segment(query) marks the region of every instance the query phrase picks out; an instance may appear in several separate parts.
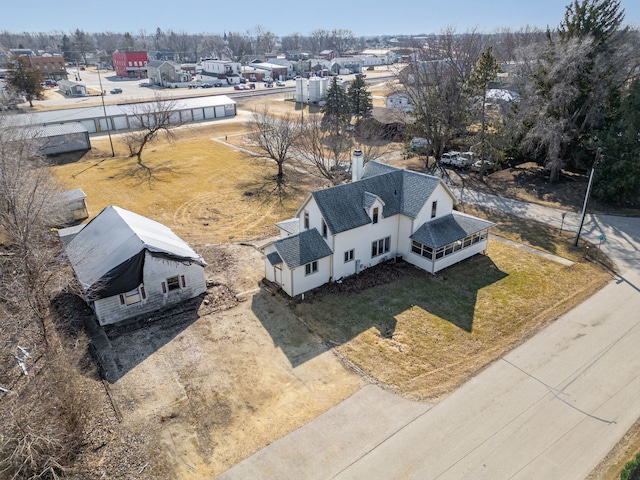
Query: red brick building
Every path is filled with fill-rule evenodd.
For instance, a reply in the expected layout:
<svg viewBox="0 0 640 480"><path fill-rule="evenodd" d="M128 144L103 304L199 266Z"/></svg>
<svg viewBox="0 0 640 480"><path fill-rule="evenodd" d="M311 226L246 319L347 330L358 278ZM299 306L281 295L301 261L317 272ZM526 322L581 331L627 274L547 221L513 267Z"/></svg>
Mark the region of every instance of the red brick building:
<svg viewBox="0 0 640 480"><path fill-rule="evenodd" d="M147 52L114 52L112 55L113 66L117 76L132 78L147 78L147 70L146 66L148 62L148 57Z"/></svg>

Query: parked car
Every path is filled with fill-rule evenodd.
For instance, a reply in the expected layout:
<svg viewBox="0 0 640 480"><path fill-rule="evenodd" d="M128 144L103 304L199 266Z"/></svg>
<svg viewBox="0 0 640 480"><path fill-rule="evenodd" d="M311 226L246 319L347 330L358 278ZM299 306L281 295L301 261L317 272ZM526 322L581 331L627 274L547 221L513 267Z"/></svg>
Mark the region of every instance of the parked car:
<svg viewBox="0 0 640 480"><path fill-rule="evenodd" d="M271 82L267 82L269 83L265 83L265 87L270 88L274 87L273 86L273 83Z"/></svg>
<svg viewBox="0 0 640 480"><path fill-rule="evenodd" d="M141 82L140 84L139 82L139 87L150 87L150 83L148 82Z"/></svg>
<svg viewBox="0 0 640 480"><path fill-rule="evenodd" d="M491 160L484 160L484 172L492 172L496 171L501 168L497 163ZM483 160L477 160L471 165L470 169L475 172L481 172L483 165Z"/></svg>
<svg viewBox="0 0 640 480"><path fill-rule="evenodd" d="M468 169L474 162L474 153L469 151L467 152L460 152L456 158L452 159L451 164L454 168L463 169Z"/></svg>
<svg viewBox="0 0 640 480"><path fill-rule="evenodd" d="M276 86L284 86L286 85L285 82L281 81L277 81L276 84Z"/></svg>
<svg viewBox="0 0 640 480"><path fill-rule="evenodd" d="M120 94L124 91L121 88L117 87L110 90L111 95L112 94Z"/></svg>
<svg viewBox="0 0 640 480"><path fill-rule="evenodd" d="M236 84L235 86L234 84L234 89L237 90L243 90L245 89L245 85L241 84Z"/></svg>
<svg viewBox="0 0 640 480"><path fill-rule="evenodd" d="M454 160L457 159L458 156L460 152L456 151L452 151L448 152L445 152L442 156L439 162L443 165L452 165Z"/></svg>
<svg viewBox="0 0 640 480"><path fill-rule="evenodd" d="M217 82L219 83L214 83L213 87L214 86L215 87L222 87L223 85L223 83L221 82Z"/></svg>
<svg viewBox="0 0 640 480"><path fill-rule="evenodd" d="M200 86L203 88L211 88L212 86L212 85L208 83L204 83Z"/></svg>
<svg viewBox="0 0 640 480"><path fill-rule="evenodd" d="M41 84L42 86L49 87L53 87L57 86L57 82L53 79L45 79Z"/></svg>

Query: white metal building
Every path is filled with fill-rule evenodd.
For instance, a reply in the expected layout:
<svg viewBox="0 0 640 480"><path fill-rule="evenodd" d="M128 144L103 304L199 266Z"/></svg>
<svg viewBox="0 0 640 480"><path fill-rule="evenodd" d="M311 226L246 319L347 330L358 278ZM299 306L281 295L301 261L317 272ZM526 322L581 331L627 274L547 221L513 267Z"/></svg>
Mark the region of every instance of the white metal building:
<svg viewBox="0 0 640 480"><path fill-rule="evenodd" d="M152 102L137 103L113 105L106 105L104 109L100 106L71 109L36 112L28 115L14 117L16 122L20 122L25 125L57 125L82 124L90 134L110 130L126 130L135 127L134 121L136 113L144 111ZM236 102L225 95L202 96L168 101L175 102L176 118L185 123L221 118L232 117L236 115Z"/></svg>

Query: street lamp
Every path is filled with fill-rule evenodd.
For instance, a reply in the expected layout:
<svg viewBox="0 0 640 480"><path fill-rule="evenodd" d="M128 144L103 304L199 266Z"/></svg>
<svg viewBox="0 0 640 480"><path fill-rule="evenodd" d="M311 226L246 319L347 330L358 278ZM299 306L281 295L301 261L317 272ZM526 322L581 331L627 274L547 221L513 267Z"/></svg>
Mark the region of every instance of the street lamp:
<svg viewBox="0 0 640 480"><path fill-rule="evenodd" d="M597 165L601 160L601 150L599 147L596 152L595 160L592 166L591 170L588 184L586 192L582 211L580 224L577 232L573 246L577 247L583 225L584 223L589 196L593 181L595 169Z"/></svg>

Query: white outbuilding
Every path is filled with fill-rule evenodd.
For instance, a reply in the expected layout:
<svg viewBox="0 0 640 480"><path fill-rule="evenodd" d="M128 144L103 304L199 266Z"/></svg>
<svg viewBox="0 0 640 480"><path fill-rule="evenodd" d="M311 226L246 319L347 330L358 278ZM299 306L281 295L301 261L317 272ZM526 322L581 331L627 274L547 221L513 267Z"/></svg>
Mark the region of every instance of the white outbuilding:
<svg viewBox="0 0 640 480"><path fill-rule="evenodd" d="M65 250L82 289L85 301L94 311L100 325L113 324L171 306L199 295L206 291L204 268L207 262L186 243L167 227L148 218L118 207L109 206L81 229L72 229L73 238L68 243L63 240Z"/></svg>

